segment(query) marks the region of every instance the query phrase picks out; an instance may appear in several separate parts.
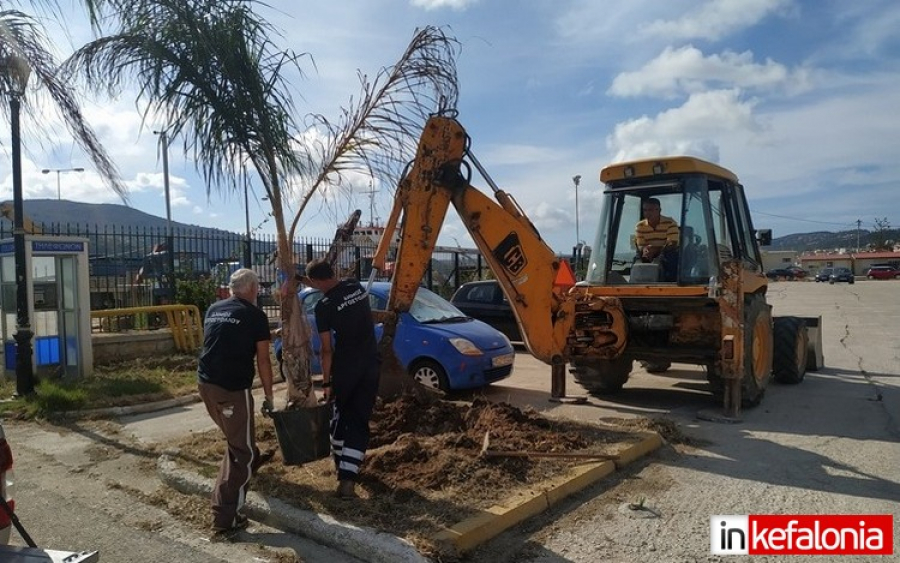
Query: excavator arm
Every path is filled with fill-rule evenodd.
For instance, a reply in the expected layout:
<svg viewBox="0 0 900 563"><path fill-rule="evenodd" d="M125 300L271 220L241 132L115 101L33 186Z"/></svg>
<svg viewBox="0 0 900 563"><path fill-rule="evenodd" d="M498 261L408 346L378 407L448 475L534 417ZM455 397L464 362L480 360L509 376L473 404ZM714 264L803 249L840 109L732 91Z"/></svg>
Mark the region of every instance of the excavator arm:
<svg viewBox="0 0 900 563"><path fill-rule="evenodd" d="M469 150L469 139L463 127L453 118L436 116L429 119L422 134L415 159L399 184L385 232L392 233L399 222L401 235L394 266L388 314L398 314L409 309L428 265L449 205L453 205L509 300L529 351L542 362L558 366L564 364L573 353L584 353L589 347L599 357L616 357L624 346L625 319L617 299L592 296L575 287L575 279L569 264L556 256L510 195L494 185ZM470 160L493 187L495 201L470 185ZM374 267L384 270L389 238L384 236L374 258ZM387 323L385 334L392 334ZM592 322L599 317L603 322Z"/></svg>
<svg viewBox="0 0 900 563"><path fill-rule="evenodd" d="M0 203L0 216L4 217L14 224L15 224L15 216L13 204L8 202ZM43 233L42 229L36 226L28 216L23 216L23 225L26 234L41 234Z"/></svg>

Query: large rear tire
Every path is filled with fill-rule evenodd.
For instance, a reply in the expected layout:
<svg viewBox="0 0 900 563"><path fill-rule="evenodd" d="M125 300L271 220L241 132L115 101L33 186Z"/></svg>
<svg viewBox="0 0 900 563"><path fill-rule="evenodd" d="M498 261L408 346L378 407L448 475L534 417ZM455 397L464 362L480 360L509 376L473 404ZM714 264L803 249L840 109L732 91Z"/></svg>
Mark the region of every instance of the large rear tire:
<svg viewBox="0 0 900 563"><path fill-rule="evenodd" d="M741 403L744 408L756 406L761 401L772 375L773 347L773 330L771 313L763 295L753 295L746 300L744 310L744 371L741 382ZM714 363L707 366L707 378L714 396L720 400L724 398L725 386L724 381Z"/></svg>
<svg viewBox="0 0 900 563"><path fill-rule="evenodd" d="M645 370L649 373L657 374L658 373L664 373L670 369L671 365L671 361L665 360L642 360L640 363Z"/></svg>
<svg viewBox="0 0 900 563"><path fill-rule="evenodd" d="M803 381L806 372L808 348L808 336L805 323L802 319L795 317L779 317L774 320L774 377L777 382L788 384L797 384Z"/></svg>
<svg viewBox="0 0 900 563"><path fill-rule="evenodd" d="M628 379L633 363L631 358L620 357L613 360L595 360L572 362L570 371L573 375L576 382L586 389L591 394L597 396L614 394L619 392Z"/></svg>

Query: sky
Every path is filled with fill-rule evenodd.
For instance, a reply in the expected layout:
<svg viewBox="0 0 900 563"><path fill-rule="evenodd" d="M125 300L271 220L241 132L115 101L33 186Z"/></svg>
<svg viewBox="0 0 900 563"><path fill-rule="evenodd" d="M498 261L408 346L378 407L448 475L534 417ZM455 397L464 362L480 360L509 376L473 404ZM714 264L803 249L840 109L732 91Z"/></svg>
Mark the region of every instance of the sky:
<svg viewBox="0 0 900 563"><path fill-rule="evenodd" d="M359 91L359 71L371 76L398 59L418 27L439 25L459 41L459 120L472 138L472 150L495 182L518 201L553 250L569 253L579 237L591 245L600 213L600 169L615 161L683 153L716 162L733 171L745 186L756 228L771 228L775 237L801 232L873 229L878 218L900 227L900 33L900 4L894 0L536 0L346 0L339 2L270 1L260 13L281 31L278 47L311 55L303 76L291 77L298 114L318 113L335 118ZM90 98L84 112L122 173L134 208L161 217L166 217L163 169L153 124L142 124L133 92L125 91L116 99ZM40 127L23 121L23 187L25 199L58 198L91 203L122 203L106 186L50 109L44 110ZM252 232L275 233L257 184L251 181L248 209L241 193L228 195L206 185L176 139L168 150L172 220L244 233L248 210ZM300 221L299 236L329 237L354 207L363 210L363 222L383 222L389 213L393 187L360 182L353 197L335 207L316 199ZM46 30L62 59L91 37L86 18L74 2L67 4L64 21L45 20ZM0 200L13 197L8 133L0 138ZM439 243L450 246L475 246L451 210ZM85 171L42 174L42 169L77 168ZM489 194L488 184L476 176L472 185Z"/></svg>

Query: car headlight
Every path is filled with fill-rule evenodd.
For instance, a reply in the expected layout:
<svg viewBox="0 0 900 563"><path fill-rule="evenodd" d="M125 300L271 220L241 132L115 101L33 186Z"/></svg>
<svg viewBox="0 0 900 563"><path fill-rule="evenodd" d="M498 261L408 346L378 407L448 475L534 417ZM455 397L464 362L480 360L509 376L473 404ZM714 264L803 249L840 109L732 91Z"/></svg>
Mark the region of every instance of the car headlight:
<svg viewBox="0 0 900 563"><path fill-rule="evenodd" d="M471 356L478 356L483 355L483 352L469 340L464 338L450 338L449 341L461 354Z"/></svg>

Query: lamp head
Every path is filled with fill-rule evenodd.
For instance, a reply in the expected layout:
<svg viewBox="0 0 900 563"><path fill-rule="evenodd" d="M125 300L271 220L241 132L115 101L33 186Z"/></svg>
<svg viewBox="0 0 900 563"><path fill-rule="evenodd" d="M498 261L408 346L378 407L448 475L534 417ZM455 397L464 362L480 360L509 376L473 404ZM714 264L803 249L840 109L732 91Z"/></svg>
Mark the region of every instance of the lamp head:
<svg viewBox="0 0 900 563"><path fill-rule="evenodd" d="M45 174L47 174L51 172L51 170L49 169L42 169L42 173Z"/></svg>
<svg viewBox="0 0 900 563"><path fill-rule="evenodd" d="M7 92L16 96L20 96L24 95L31 71L28 61L16 52L6 48L0 54L0 81Z"/></svg>

